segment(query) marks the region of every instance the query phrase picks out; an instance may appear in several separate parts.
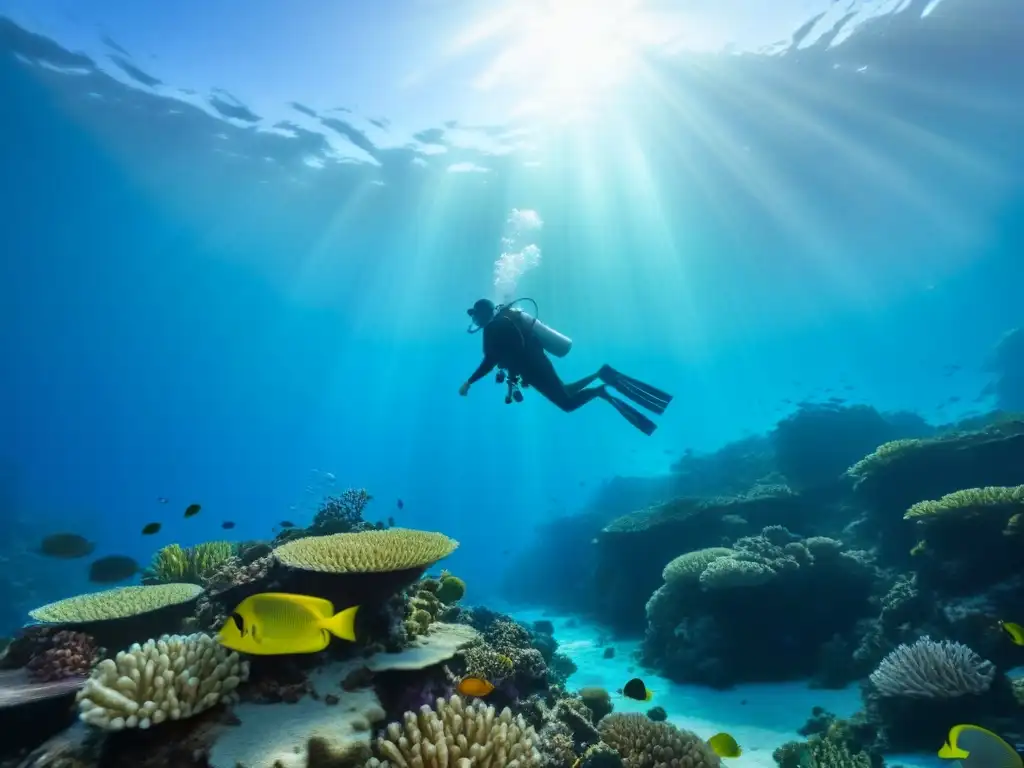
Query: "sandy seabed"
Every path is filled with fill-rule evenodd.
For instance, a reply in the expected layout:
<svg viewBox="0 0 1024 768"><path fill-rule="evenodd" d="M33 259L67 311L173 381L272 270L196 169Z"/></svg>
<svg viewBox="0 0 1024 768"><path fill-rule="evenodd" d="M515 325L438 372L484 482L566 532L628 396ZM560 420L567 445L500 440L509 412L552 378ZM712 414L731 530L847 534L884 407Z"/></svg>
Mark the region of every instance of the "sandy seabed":
<svg viewBox="0 0 1024 768"><path fill-rule="evenodd" d="M841 717L848 717L860 708L860 693L856 686L841 690L816 690L803 683L741 685L724 692L698 686L675 683L644 671L633 656L639 641L610 641L603 645L597 644L601 629L582 620L529 610L510 610L509 615L528 624L541 618L552 622L561 652L569 656L579 669L568 681L569 687L600 686L614 693L631 677L642 677L655 696L650 703L640 702L613 695L615 712L644 712L657 704L665 709L671 724L694 732L705 739L721 731L729 732L743 748L743 754L737 759L725 761L728 768L778 768L771 753L785 742L802 739L797 731L810 718L812 707L821 706ZM913 768L949 768L950 762L926 755L894 755L886 757L886 766ZM603 657L606 646L613 646L616 654L610 660Z"/></svg>

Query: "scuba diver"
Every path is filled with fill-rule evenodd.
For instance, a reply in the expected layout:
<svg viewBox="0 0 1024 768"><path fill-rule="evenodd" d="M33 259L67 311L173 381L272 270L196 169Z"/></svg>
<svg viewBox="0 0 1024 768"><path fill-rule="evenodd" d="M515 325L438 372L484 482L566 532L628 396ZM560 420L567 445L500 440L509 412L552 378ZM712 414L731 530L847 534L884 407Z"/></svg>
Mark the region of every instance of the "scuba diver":
<svg viewBox="0 0 1024 768"><path fill-rule="evenodd" d="M521 388L531 387L564 411L571 412L597 398L607 401L631 424L649 436L658 426L641 412L607 391L606 386L611 386L635 403L656 414L662 414L672 399L671 395L620 373L605 364L598 372L570 384L563 383L547 353L563 358L571 348L571 340L539 321L536 316L536 303L531 299L519 299L506 305L495 305L491 300L479 299L467 313L472 318L467 333L483 332L484 359L459 390L459 395L466 396L471 386L498 367L497 381L508 385L505 403L522 402ZM534 316L512 305L529 300L534 306ZM589 386L599 379L603 383L593 387Z"/></svg>

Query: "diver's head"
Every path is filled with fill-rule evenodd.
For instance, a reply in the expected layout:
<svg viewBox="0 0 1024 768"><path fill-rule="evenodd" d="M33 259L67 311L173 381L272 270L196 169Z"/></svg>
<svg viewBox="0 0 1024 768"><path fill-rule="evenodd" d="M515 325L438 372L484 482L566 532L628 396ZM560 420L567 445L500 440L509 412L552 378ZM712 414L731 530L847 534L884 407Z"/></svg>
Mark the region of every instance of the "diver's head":
<svg viewBox="0 0 1024 768"><path fill-rule="evenodd" d="M495 314L495 305L492 301L483 298L475 302L472 308L468 309L467 313L477 327L482 328L492 321Z"/></svg>

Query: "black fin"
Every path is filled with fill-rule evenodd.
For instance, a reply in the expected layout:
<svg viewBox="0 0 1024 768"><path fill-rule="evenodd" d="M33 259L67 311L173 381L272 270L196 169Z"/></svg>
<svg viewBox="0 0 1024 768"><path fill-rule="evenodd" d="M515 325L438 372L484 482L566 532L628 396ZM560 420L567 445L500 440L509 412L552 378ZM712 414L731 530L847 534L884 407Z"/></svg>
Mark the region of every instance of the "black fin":
<svg viewBox="0 0 1024 768"><path fill-rule="evenodd" d="M616 409L621 415L635 427L649 436L657 429L657 425L643 414L625 402L609 394L606 398Z"/></svg>
<svg viewBox="0 0 1024 768"><path fill-rule="evenodd" d="M600 370L599 377L604 383L617 389L624 395L639 405L659 415L663 413L673 398L673 396L633 378L624 375L609 366L605 365Z"/></svg>

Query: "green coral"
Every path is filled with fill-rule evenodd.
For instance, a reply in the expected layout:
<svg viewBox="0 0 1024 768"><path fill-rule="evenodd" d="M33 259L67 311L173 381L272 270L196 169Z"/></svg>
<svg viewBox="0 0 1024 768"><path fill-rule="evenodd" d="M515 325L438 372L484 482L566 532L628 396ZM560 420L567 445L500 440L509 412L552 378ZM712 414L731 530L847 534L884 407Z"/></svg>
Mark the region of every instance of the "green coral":
<svg viewBox="0 0 1024 768"><path fill-rule="evenodd" d="M733 558L721 558L710 563L699 577L700 584L708 589L724 589L740 587L760 586L772 580L777 575L770 567L762 563L755 562Z"/></svg>
<svg viewBox="0 0 1024 768"><path fill-rule="evenodd" d="M994 514L1017 513L1024 507L1024 485L1013 487L990 487L966 489L944 495L938 500L928 500L919 502L911 506L903 519L929 522L944 518L956 517L961 519L990 513Z"/></svg>
<svg viewBox="0 0 1024 768"><path fill-rule="evenodd" d="M203 542L193 547L183 548L175 543L162 548L154 556L151 563L144 576L143 581L148 584L177 583L189 583L201 585L231 558L235 553L235 545L226 541Z"/></svg>
<svg viewBox="0 0 1024 768"><path fill-rule="evenodd" d="M856 480L862 479L894 459L905 455L912 450L921 446L928 441L915 438L913 439L901 439L888 442L881 445L874 451L857 462L847 470L846 474Z"/></svg>
<svg viewBox="0 0 1024 768"><path fill-rule="evenodd" d="M196 599L202 591L200 587L191 584L177 583L147 586L130 586L79 595L42 606L29 612L30 617L39 622L61 624L75 624L126 618L143 614Z"/></svg>
<svg viewBox="0 0 1024 768"><path fill-rule="evenodd" d="M445 571L441 575L439 585L436 592L437 597L442 603L451 604L457 602L463 598L465 594L466 588L465 582L461 579Z"/></svg>

